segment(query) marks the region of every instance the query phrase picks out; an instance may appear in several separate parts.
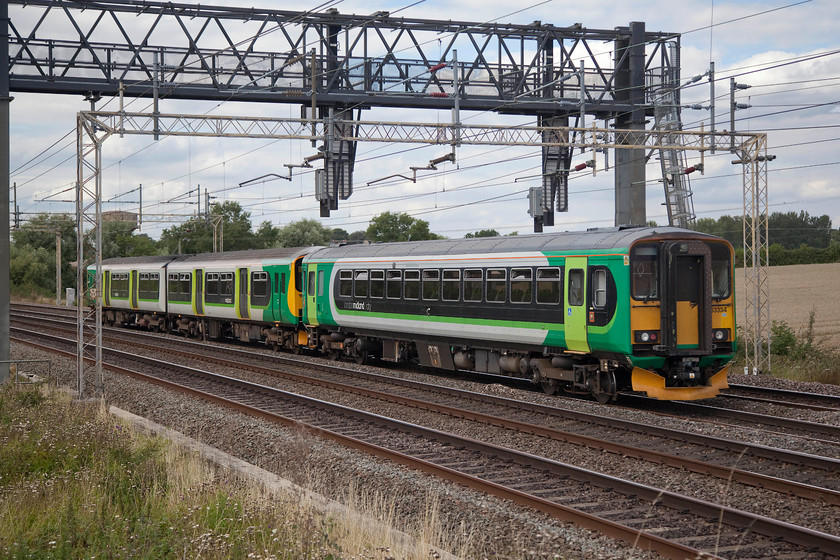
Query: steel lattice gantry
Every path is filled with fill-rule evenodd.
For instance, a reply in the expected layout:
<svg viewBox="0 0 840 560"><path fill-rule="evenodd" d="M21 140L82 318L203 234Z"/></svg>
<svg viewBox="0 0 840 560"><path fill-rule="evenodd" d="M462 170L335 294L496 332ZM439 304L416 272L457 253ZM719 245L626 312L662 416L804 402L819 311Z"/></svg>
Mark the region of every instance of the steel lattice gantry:
<svg viewBox="0 0 840 560"><path fill-rule="evenodd" d="M653 115L653 100L645 88L646 76L653 73L679 78L679 35L671 33L649 33L640 21L611 30L589 29L579 24L563 27L537 22L525 25L401 18L382 11L363 16L340 14L335 9L322 13L211 6L168 2L112 0L9 0L11 15L9 39L10 78L12 91L116 96L122 87L125 96L296 103L316 113L310 118L339 118L353 110L377 107L448 109L531 115L540 126L583 126L584 115L613 120L617 128L644 130L645 119ZM352 132L341 130L325 139L326 198L321 201L323 216L351 194L355 144L333 141ZM542 215L535 215L535 228L553 224L554 209L566 211L570 148L543 149ZM630 187L644 183L644 159L624 149L628 156L616 166L616 223L645 222L644 193ZM631 134L624 143L635 142Z"/></svg>

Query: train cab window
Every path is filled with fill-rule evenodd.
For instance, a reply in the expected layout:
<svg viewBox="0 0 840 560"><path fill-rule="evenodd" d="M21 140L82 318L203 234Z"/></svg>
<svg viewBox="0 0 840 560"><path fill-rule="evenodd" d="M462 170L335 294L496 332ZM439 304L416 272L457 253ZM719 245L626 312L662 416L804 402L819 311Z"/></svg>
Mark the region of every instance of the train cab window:
<svg viewBox="0 0 840 560"><path fill-rule="evenodd" d="M205 280L205 295L219 295L219 273L207 273Z"/></svg>
<svg viewBox="0 0 840 560"><path fill-rule="evenodd" d="M731 294L731 258L729 249L726 245L719 243L710 244L712 259L711 269L712 273L712 298L717 301L728 298Z"/></svg>
<svg viewBox="0 0 840 560"><path fill-rule="evenodd" d="M422 270L422 294L424 300L438 300L440 295L440 270Z"/></svg>
<svg viewBox="0 0 840 560"><path fill-rule="evenodd" d="M595 269L592 275L593 289L593 306L597 308L605 308L607 301L607 274L606 269Z"/></svg>
<svg viewBox="0 0 840 560"><path fill-rule="evenodd" d="M368 282L369 272L366 270L356 270L354 273L354 297L358 297L360 298L368 296Z"/></svg>
<svg viewBox="0 0 840 560"><path fill-rule="evenodd" d="M445 301L459 301L460 298L461 274L460 270L443 270L442 299Z"/></svg>
<svg viewBox="0 0 840 560"><path fill-rule="evenodd" d="M526 303L530 304L532 300L532 269L529 268L525 269L511 269L511 303Z"/></svg>
<svg viewBox="0 0 840 560"><path fill-rule="evenodd" d="M571 306L579 306L584 304L584 271L581 269L573 269L569 271L569 281L567 302Z"/></svg>
<svg viewBox="0 0 840 560"><path fill-rule="evenodd" d="M631 253L632 287L632 295L634 299L640 299L645 301L658 299L658 248L654 245L641 245L634 248Z"/></svg>
<svg viewBox="0 0 840 560"><path fill-rule="evenodd" d="M339 273L339 295L345 297L352 297L352 290L353 278L351 270L341 270Z"/></svg>
<svg viewBox="0 0 840 560"><path fill-rule="evenodd" d="M488 269L487 272L486 283L487 287L486 294L486 300L489 302L504 303L506 300L507 274L506 269Z"/></svg>
<svg viewBox="0 0 840 560"><path fill-rule="evenodd" d="M404 274L404 298L407 300L415 300L419 299L420 293L420 270L406 270Z"/></svg>
<svg viewBox="0 0 840 560"><path fill-rule="evenodd" d="M385 285L385 270L372 270L370 273L370 297L380 299L384 297Z"/></svg>
<svg viewBox="0 0 840 560"><path fill-rule="evenodd" d="M556 267L550 268L541 268L537 269L537 294L536 298L538 304L551 304L556 305L560 303L560 296L562 292L562 282L561 269Z"/></svg>
<svg viewBox="0 0 840 560"><path fill-rule="evenodd" d="M483 275L483 271L479 269L469 269L464 271L464 301L475 302L480 302L482 299Z"/></svg>
<svg viewBox="0 0 840 560"><path fill-rule="evenodd" d="M389 299L399 299L402 294L402 270L387 270L386 291L386 297Z"/></svg>

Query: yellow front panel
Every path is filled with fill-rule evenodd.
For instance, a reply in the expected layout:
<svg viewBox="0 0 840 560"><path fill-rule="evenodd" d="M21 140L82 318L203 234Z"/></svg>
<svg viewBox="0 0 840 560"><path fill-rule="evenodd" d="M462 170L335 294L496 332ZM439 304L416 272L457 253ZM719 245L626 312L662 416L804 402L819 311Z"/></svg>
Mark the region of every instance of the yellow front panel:
<svg viewBox="0 0 840 560"><path fill-rule="evenodd" d="M690 346L699 346L699 341L698 325L699 323L699 306L688 301L676 301L677 321L677 345L681 347Z"/></svg>
<svg viewBox="0 0 840 560"><path fill-rule="evenodd" d="M660 306L658 302L643 303L639 301L631 300L631 331L648 331L659 330L661 318Z"/></svg>

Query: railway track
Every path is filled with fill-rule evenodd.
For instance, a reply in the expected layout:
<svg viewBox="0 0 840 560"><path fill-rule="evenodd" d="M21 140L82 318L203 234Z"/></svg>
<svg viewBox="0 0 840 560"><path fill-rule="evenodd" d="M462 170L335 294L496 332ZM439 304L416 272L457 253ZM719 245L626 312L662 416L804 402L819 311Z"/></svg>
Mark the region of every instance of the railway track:
<svg viewBox="0 0 840 560"><path fill-rule="evenodd" d="M112 340L124 339L131 347L158 351L165 347L191 360L200 359L224 366L246 370L310 385L317 385L348 394L360 394L380 400L425 410L433 409L457 418L463 418L553 440L600 450L624 457L631 457L764 488L834 505L840 504L840 460L714 438L656 426L557 408L388 377L331 365L316 365L293 358L262 354L234 348L195 343L176 338L163 338L142 332L115 329L106 331ZM302 373L281 373L276 366L303 368Z"/></svg>
<svg viewBox="0 0 840 560"><path fill-rule="evenodd" d="M104 352L107 368L193 394L238 410L286 424L303 424L316 433L344 444L536 509L549 514L633 543L640 548L655 550L669 557L694 557L703 551L708 557L725 557L730 554L806 558L821 558L840 550L840 538L769 518L609 476L476 440L422 427L248 382L150 358L108 349ZM69 351L76 345L72 339L62 339Z"/></svg>
<svg viewBox="0 0 840 560"><path fill-rule="evenodd" d="M730 384L729 389L722 393L721 398L728 399L764 403L802 408L812 410L834 412L840 412L840 396L812 393L805 393L781 389L738 384Z"/></svg>

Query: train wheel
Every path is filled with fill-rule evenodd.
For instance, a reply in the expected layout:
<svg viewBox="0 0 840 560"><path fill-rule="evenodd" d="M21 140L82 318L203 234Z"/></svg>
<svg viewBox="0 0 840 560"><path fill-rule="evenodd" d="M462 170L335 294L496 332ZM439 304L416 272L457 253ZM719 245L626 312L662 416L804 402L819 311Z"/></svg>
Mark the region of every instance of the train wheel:
<svg viewBox="0 0 840 560"><path fill-rule="evenodd" d="M592 392L593 397L601 404L607 404L613 402L617 399L617 388L615 378L613 372L599 372L600 390L593 387Z"/></svg>
<svg viewBox="0 0 840 560"><path fill-rule="evenodd" d="M356 355L355 360L357 364L362 365L367 364L369 361L369 356L368 352L362 351Z"/></svg>
<svg viewBox="0 0 840 560"><path fill-rule="evenodd" d="M553 395L557 393L559 388L554 380L549 380L541 382L541 386L544 392L548 395Z"/></svg>
<svg viewBox="0 0 840 560"><path fill-rule="evenodd" d="M341 352L338 350L331 350L327 352L327 359L328 359L332 361L337 361L339 360L341 356Z"/></svg>

